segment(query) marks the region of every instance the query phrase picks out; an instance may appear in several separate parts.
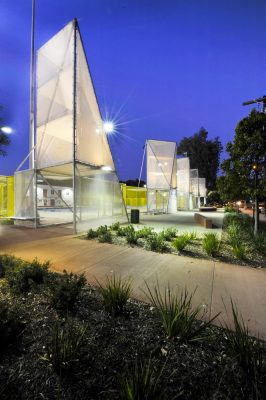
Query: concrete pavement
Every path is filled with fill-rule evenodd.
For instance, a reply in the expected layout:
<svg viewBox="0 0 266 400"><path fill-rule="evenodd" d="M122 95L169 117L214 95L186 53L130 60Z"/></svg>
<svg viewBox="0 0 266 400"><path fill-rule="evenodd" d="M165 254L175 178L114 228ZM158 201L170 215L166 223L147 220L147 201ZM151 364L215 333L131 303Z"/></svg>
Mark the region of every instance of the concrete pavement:
<svg viewBox="0 0 266 400"><path fill-rule="evenodd" d="M134 297L144 300L145 280L151 287L158 282L162 289L169 284L174 291L186 286L189 291L194 291L197 287L194 299L194 305L202 305L209 318L221 311L218 323L230 323L231 319L230 310L230 297L235 301L249 327L251 334L266 338L266 270L256 269L211 261L168 254L159 254L141 249L107 244L94 241L81 240L72 236L71 229L60 227L43 228L36 230L12 226L0 226L0 253L7 253L30 260L36 257L42 261L51 260L53 269L60 272L64 269L78 273L84 273L90 283L95 283L95 280L104 281L106 276L114 273L123 277L132 276L134 283ZM225 305L229 313L225 312Z"/></svg>

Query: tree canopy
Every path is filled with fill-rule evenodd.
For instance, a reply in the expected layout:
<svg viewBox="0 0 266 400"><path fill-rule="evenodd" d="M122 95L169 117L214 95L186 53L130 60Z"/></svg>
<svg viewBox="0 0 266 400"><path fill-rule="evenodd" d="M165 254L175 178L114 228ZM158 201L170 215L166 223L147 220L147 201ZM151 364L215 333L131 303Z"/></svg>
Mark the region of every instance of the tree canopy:
<svg viewBox="0 0 266 400"><path fill-rule="evenodd" d="M216 186L216 180L219 167L220 160L220 156L222 149L222 145L220 139L217 137L213 140L208 139L208 133L203 127L199 131L192 136L188 137L184 137L180 142L177 148L177 154L182 154L186 153L190 160L190 169L198 169L200 177L206 178L206 186L208 190L214 190Z"/></svg>
<svg viewBox="0 0 266 400"><path fill-rule="evenodd" d="M229 142L226 149L230 157L222 162L221 167L224 174L217 181L217 187L223 200L238 200L257 196L262 199L266 196L266 179L265 175L266 161L266 114L258 112L254 109L250 114L239 122L235 130L235 136L233 142Z"/></svg>

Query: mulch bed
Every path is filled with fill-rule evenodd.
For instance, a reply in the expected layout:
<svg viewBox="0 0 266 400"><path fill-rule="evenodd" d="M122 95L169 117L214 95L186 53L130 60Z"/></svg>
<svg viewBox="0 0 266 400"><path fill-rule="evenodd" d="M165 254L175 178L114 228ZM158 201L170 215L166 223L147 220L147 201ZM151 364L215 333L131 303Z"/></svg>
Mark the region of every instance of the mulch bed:
<svg viewBox="0 0 266 400"><path fill-rule="evenodd" d="M130 299L127 304L125 314L118 317L111 316L104 310L101 295L95 287L87 285L83 290L79 300L69 317L89 326L80 354L67 371L60 378L42 358L45 354L51 335L51 326L59 319L63 325L67 317L58 313L50 306L49 293L45 288L23 296L13 296L6 287L0 288L0 297L18 305L25 315L25 328L16 343L2 351L0 362L0 396L1 400L65 399L69 400L86 399L119 399L119 389L121 380L130 365L137 359L151 359L151 364L155 369L164 366L160 385L167 385L167 399L177 398L186 400L227 399L255 399L250 382L236 362L227 352L224 336L224 331L216 327L208 328L208 339L202 342L188 343L179 343L178 340L168 339L156 317L153 309L147 304Z"/></svg>

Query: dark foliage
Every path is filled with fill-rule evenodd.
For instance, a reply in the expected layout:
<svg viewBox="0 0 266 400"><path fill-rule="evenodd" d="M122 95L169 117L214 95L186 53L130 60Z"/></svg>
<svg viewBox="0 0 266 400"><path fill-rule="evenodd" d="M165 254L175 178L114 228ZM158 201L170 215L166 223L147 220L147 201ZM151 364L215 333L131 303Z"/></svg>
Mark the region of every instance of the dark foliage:
<svg viewBox="0 0 266 400"><path fill-rule="evenodd" d="M216 185L216 179L218 171L219 165L220 156L222 149L222 145L220 140L217 136L214 140L208 140L208 132L202 127L197 134L196 132L193 136L188 137L184 137L180 142L177 148L177 154L186 154L190 159L190 168L199 170L199 176L206 178L206 185L209 190L214 190Z"/></svg>
<svg viewBox="0 0 266 400"><path fill-rule="evenodd" d="M36 259L31 262L32 263L23 262L20 260L18 260L17 265L10 269L6 269L5 277L12 291L19 293L25 293L29 291L34 289L36 286L44 283L48 275L48 269L50 262L41 263Z"/></svg>
<svg viewBox="0 0 266 400"><path fill-rule="evenodd" d="M51 284L51 304L58 310L65 313L73 309L73 307L77 301L82 289L86 283L86 279L84 275L77 275L72 273L68 274L65 270L61 276L55 275L55 280Z"/></svg>

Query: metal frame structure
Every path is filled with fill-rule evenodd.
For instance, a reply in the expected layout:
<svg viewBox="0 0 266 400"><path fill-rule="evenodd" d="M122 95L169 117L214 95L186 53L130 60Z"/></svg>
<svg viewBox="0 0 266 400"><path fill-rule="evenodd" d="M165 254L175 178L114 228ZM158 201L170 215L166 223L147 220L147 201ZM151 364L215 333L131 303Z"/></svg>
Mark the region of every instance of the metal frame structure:
<svg viewBox="0 0 266 400"><path fill-rule="evenodd" d="M108 140L104 130L103 123L78 24L76 19L67 25L39 49L37 53L36 84L36 103L35 114L36 120L35 137L29 141L36 144L24 161L19 167L15 174L15 223L25 224L37 227L44 224L68 223L72 220L74 233L86 230L91 227L112 223L116 221L129 222L122 194ZM38 207L40 201L39 194L42 190L46 195L49 190L60 202L61 206L53 209L43 205ZM27 158L31 159L34 154L34 167L24 171L20 170ZM61 192L67 190L72 193L67 202L63 197ZM44 181L47 188L42 189Z"/></svg>

